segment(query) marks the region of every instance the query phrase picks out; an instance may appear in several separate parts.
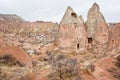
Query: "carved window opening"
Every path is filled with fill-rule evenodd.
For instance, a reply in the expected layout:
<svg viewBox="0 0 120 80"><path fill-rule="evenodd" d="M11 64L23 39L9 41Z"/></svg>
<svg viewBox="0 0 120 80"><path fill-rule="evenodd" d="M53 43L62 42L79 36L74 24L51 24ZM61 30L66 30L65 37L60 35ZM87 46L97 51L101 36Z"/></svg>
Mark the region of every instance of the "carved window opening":
<svg viewBox="0 0 120 80"><path fill-rule="evenodd" d="M71 15L72 17L77 18L77 17L76 13L72 12Z"/></svg>
<svg viewBox="0 0 120 80"><path fill-rule="evenodd" d="M93 41L94 40L90 37L89 39L88 37L88 43L92 43Z"/></svg>
<svg viewBox="0 0 120 80"><path fill-rule="evenodd" d="M78 42L77 47L78 50L80 46Z"/></svg>

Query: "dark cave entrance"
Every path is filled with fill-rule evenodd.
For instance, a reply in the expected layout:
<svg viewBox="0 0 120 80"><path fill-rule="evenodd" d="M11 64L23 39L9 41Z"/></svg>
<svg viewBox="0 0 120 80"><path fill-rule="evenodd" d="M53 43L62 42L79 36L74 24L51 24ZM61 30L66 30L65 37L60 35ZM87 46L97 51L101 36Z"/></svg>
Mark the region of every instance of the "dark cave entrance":
<svg viewBox="0 0 120 80"><path fill-rule="evenodd" d="M77 47L78 50L80 46L78 42Z"/></svg>
<svg viewBox="0 0 120 80"><path fill-rule="evenodd" d="M71 15L72 17L77 18L77 17L76 13L72 12Z"/></svg>
<svg viewBox="0 0 120 80"><path fill-rule="evenodd" d="M88 37L88 43L92 43L93 41L94 40L90 37L89 39Z"/></svg>

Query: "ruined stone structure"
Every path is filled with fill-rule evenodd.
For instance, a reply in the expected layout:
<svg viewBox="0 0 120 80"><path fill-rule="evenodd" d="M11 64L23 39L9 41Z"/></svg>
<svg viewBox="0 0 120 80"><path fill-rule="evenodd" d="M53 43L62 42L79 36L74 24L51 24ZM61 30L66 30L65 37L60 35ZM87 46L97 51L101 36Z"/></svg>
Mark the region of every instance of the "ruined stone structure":
<svg viewBox="0 0 120 80"><path fill-rule="evenodd" d="M67 50L68 49L74 52L84 52L86 51L87 37L85 29L85 27L83 19L76 14L71 7L68 7L67 11L66 11L64 16L61 22L60 23L59 29L58 31L58 35L56 41L56 43L59 48Z"/></svg>

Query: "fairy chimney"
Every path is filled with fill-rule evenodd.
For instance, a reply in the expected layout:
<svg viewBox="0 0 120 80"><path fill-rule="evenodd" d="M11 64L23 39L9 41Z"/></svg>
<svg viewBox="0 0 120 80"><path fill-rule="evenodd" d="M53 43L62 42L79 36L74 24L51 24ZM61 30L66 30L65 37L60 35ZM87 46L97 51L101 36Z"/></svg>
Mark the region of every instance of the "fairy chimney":
<svg viewBox="0 0 120 80"><path fill-rule="evenodd" d="M92 8L89 9L88 15L86 23L87 31L88 44L90 44L94 46L94 48L98 48L99 51L96 52L103 51L102 49L106 49L104 48L107 46L109 34L109 29L107 24L103 16L100 11L100 9L98 5L99 4L94 3L92 7Z"/></svg>
<svg viewBox="0 0 120 80"><path fill-rule="evenodd" d="M82 18L83 17L80 17L75 13L71 7L68 7L63 18L62 19L59 26L58 35L56 41L57 46L61 49L69 50L73 51L77 53L82 53L86 51L87 36L86 34L84 22Z"/></svg>

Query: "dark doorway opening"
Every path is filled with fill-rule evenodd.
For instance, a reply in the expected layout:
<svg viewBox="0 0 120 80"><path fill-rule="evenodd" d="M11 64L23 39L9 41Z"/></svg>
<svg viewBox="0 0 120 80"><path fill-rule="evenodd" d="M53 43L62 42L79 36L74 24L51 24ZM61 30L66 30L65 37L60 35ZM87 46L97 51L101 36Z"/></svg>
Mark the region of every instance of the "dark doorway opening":
<svg viewBox="0 0 120 80"><path fill-rule="evenodd" d="M71 13L72 17L77 18L77 17L76 13L73 12Z"/></svg>
<svg viewBox="0 0 120 80"><path fill-rule="evenodd" d="M92 43L93 41L94 40L90 37L89 39L88 37L88 43Z"/></svg>
<svg viewBox="0 0 120 80"><path fill-rule="evenodd" d="M77 49L79 49L79 42L77 45Z"/></svg>

